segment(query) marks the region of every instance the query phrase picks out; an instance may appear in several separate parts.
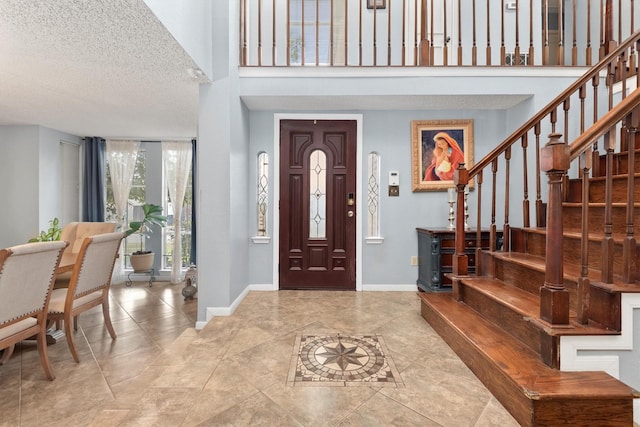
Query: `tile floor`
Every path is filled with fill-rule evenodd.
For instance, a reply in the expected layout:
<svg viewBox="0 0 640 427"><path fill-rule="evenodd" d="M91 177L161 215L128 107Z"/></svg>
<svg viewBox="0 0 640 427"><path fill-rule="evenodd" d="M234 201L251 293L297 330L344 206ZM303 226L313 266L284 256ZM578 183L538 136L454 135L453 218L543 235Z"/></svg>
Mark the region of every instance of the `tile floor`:
<svg viewBox="0 0 640 427"><path fill-rule="evenodd" d="M307 291L250 292L232 316L213 318L201 332L194 329L197 302L183 302L179 286L157 281L151 289L139 282L132 287L112 286L112 319L119 338L113 342L104 328L99 310L82 315L76 338L82 363L74 364L64 341L50 346L50 355L57 377L52 383L45 379L34 345L25 343L5 366L0 366L0 426L192 426L197 425L246 426L253 425L276 426L517 426L516 422L420 316L418 296L412 292L329 292ZM300 386L288 380L296 343L303 336L337 336L377 336L384 342L385 356L390 358L402 381L403 387L390 387L374 383L363 386Z"/></svg>

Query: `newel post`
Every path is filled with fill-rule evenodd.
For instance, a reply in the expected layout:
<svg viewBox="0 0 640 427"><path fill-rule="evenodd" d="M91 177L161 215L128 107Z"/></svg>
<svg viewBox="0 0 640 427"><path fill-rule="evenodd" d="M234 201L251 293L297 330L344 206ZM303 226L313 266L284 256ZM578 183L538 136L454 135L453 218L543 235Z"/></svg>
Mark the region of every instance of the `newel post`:
<svg viewBox="0 0 640 427"><path fill-rule="evenodd" d="M560 140L561 134L553 133L549 135L549 142L541 149L540 158L540 167L542 171L547 173L549 185L547 215L547 222L545 280L544 284L540 291L540 319L555 325L569 325L569 291L564 287L563 270L563 235L562 212L562 184L570 163L570 151L568 145Z"/></svg>
<svg viewBox="0 0 640 427"><path fill-rule="evenodd" d="M454 174L454 184L457 190L455 222L456 220L455 237L455 253L453 257L453 274L457 276L468 275L468 258L465 252L464 198L465 196L464 191L469 181L469 174L464 163L460 163Z"/></svg>

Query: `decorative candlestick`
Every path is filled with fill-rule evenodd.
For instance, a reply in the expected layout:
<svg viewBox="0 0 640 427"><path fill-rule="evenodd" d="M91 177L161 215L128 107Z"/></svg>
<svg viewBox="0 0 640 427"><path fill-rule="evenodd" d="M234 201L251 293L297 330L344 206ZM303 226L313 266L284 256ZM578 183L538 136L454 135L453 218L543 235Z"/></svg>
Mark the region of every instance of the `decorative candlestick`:
<svg viewBox="0 0 640 427"><path fill-rule="evenodd" d="M456 193L455 188L451 188L448 190L449 198L449 202L448 200L449 208L449 216L448 218L449 222L448 229L451 230L455 229L455 209L454 211L455 197Z"/></svg>
<svg viewBox="0 0 640 427"><path fill-rule="evenodd" d="M465 229L469 229L468 220L469 215L468 206L468 197L469 191L468 187L465 187L464 196L464 225Z"/></svg>

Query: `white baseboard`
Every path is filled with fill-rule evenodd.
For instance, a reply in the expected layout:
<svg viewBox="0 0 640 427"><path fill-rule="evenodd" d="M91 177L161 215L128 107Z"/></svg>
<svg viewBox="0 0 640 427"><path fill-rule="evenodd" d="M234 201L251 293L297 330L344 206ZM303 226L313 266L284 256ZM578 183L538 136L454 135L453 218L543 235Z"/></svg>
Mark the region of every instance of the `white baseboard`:
<svg viewBox="0 0 640 427"><path fill-rule="evenodd" d="M409 284L405 285L399 284L374 284L376 285L368 284L363 284L363 291L390 291L413 292L417 292L418 288L416 284Z"/></svg>
<svg viewBox="0 0 640 427"><path fill-rule="evenodd" d="M274 291L274 288L272 284L252 284L250 285L249 286L249 290L254 291Z"/></svg>

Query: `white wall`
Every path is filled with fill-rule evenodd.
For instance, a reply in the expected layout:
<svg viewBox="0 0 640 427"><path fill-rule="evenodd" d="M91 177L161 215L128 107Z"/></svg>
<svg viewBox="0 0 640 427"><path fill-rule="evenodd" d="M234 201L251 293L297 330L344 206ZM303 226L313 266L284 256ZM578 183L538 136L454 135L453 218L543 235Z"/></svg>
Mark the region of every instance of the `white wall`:
<svg viewBox="0 0 640 427"><path fill-rule="evenodd" d="M144 0L147 5L207 76L212 76L212 17L213 0L203 0L186 2L182 0Z"/></svg>

